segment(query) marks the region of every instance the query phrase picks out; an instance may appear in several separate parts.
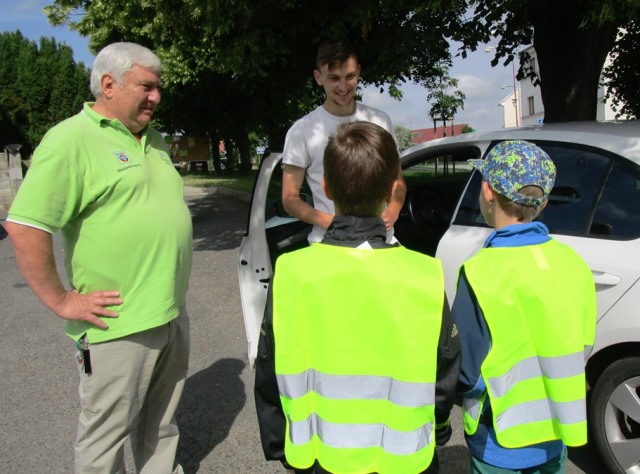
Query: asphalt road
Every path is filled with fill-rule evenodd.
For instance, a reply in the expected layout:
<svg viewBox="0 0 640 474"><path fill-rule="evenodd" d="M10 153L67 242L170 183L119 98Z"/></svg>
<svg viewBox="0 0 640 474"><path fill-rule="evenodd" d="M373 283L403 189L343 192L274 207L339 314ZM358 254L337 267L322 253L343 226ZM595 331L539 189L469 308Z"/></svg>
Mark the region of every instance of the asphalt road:
<svg viewBox="0 0 640 474"><path fill-rule="evenodd" d="M188 302L191 324L192 346L189 375L178 415L181 433L178 457L186 473L244 474L255 473L285 473L279 464L267 462L262 457L253 400L253 372L246 359L246 341L239 297L236 264L237 253L246 225L248 204L235 196L199 192L192 189L185 193L192 211L194 227L194 263ZM0 241L0 298L2 313L0 320L0 399L2 403L0 414L0 473L73 473L73 449L78 411L77 382L73 343L63 335L63 322L41 305L19 274L9 239ZM452 415L454 436L448 445L438 449L443 474L468 474L468 454L463 440L459 408ZM567 473L601 474L606 472L590 447L571 450ZM61 261L60 243L55 239L57 260ZM0 211L0 224L6 215Z"/></svg>

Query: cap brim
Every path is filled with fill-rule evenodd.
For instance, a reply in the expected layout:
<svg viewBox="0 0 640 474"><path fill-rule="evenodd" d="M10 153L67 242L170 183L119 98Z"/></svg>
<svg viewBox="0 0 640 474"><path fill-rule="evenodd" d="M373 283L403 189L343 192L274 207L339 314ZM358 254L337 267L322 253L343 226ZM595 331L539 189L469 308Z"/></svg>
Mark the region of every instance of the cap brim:
<svg viewBox="0 0 640 474"><path fill-rule="evenodd" d="M471 159L467 160L467 163L473 167L481 171L484 166L485 160L481 159Z"/></svg>

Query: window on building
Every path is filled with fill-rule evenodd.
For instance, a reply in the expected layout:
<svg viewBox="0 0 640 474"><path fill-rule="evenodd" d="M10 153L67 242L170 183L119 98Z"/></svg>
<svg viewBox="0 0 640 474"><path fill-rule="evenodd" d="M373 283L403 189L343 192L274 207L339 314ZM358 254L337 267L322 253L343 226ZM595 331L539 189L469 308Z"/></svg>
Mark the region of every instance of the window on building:
<svg viewBox="0 0 640 474"><path fill-rule="evenodd" d="M535 58L531 58L529 62L529 66L531 70L531 71L537 73L537 67L536 60Z"/></svg>
<svg viewBox="0 0 640 474"><path fill-rule="evenodd" d="M529 96L531 97L528 97L528 114L530 115L534 115L535 113L534 101L534 97L533 96Z"/></svg>

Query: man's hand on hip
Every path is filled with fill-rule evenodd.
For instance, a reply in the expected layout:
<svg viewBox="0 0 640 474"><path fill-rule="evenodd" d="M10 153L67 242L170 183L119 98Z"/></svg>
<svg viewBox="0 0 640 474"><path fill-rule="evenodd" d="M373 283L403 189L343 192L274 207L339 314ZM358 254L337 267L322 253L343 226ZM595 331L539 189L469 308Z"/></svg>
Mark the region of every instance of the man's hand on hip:
<svg viewBox="0 0 640 474"><path fill-rule="evenodd" d="M74 290L66 293L62 301L53 308L54 312L60 317L66 320L75 320L86 321L100 328L104 329L108 329L108 325L97 316L116 318L119 314L104 307L111 306L120 304L124 301L119 297L119 291L98 291L84 294L83 295Z"/></svg>

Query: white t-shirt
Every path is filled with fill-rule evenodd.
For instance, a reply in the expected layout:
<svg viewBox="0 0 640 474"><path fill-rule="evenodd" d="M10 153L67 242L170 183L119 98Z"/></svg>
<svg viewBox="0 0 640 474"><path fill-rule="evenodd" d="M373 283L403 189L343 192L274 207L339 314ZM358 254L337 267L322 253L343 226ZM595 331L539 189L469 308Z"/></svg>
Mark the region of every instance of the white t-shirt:
<svg viewBox="0 0 640 474"><path fill-rule="evenodd" d="M354 114L347 116L336 116L329 113L324 107L320 106L294 123L287 133L283 153L283 163L306 169L306 180L311 190L315 208L326 213L335 214L333 202L327 198L321 186L321 181L324 173L323 168L323 155L330 135L343 123L358 121L364 121L371 122L382 127L391 133L395 137L393 126L391 121L387 114L381 111L357 102ZM325 232L325 228L315 225L308 237L309 243L321 241Z"/></svg>

